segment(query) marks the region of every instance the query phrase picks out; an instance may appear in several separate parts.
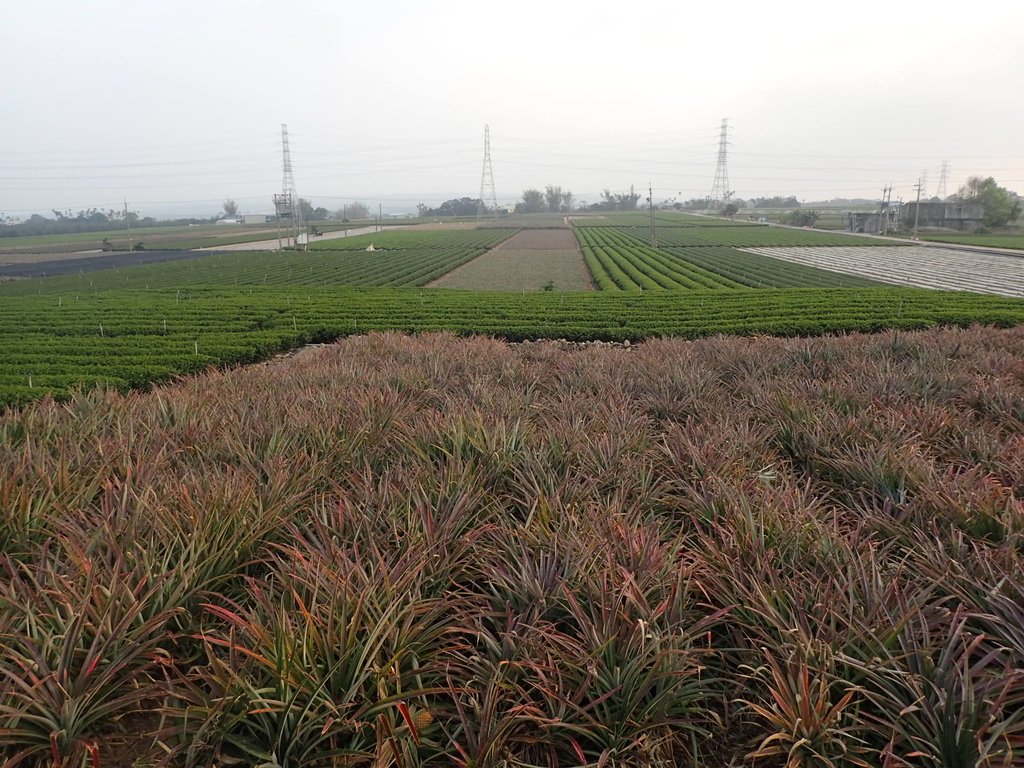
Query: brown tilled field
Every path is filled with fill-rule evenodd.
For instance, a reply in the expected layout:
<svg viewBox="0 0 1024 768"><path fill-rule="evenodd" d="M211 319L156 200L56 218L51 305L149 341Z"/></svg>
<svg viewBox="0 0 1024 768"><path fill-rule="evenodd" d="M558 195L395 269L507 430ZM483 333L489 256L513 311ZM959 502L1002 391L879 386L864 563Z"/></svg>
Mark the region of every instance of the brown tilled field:
<svg viewBox="0 0 1024 768"><path fill-rule="evenodd" d="M469 230L477 228L477 224L473 222L428 222L404 226L403 228L412 231L434 231L457 230Z"/></svg>
<svg viewBox="0 0 1024 768"><path fill-rule="evenodd" d="M556 290L593 290L595 286L580 252L572 229L532 229L522 230L493 249L431 283L431 287L456 288L475 290L517 291L524 290L530 291L543 290L547 285Z"/></svg>

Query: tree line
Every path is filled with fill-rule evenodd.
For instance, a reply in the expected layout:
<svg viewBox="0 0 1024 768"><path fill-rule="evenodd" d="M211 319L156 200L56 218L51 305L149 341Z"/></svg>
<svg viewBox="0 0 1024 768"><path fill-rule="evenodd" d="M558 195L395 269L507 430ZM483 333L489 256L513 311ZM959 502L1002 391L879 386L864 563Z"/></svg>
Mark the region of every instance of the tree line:
<svg viewBox="0 0 1024 768"><path fill-rule="evenodd" d="M23 222L0 216L0 237L38 236L43 235L87 233L131 228L139 228L203 222L209 219L181 219L173 221L158 221L152 217L140 217L138 212L110 209L103 211L93 207L75 212L68 209L61 211L52 208L52 218L35 213Z"/></svg>

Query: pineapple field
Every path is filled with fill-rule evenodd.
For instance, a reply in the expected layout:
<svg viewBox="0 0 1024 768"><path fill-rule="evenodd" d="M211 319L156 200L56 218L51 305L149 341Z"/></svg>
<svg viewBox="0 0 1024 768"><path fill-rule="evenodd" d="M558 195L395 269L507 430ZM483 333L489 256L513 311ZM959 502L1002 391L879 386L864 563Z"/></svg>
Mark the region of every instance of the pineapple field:
<svg viewBox="0 0 1024 768"><path fill-rule="evenodd" d="M1024 330L976 327L814 338L651 339L639 344L507 341L447 333L359 335L266 364L209 372L142 392L86 391L9 410L0 417L0 757L9 766L705 766L1018 766L1024 763Z"/></svg>

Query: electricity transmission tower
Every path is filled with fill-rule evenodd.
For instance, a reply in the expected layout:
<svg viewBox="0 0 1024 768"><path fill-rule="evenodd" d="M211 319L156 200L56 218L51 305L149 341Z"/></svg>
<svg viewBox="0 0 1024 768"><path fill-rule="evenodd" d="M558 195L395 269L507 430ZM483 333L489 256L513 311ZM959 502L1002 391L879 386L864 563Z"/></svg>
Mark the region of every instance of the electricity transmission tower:
<svg viewBox="0 0 1024 768"><path fill-rule="evenodd" d="M478 211L478 218L489 209L493 215L497 215L497 206L490 147L489 125L485 125L484 132L484 148L483 163Z"/></svg>
<svg viewBox="0 0 1024 768"><path fill-rule="evenodd" d="M727 165L728 129L728 118L722 119L717 162L715 175L710 197L712 202L718 203L728 201L732 193L729 189L729 185Z"/></svg>
<svg viewBox="0 0 1024 768"><path fill-rule="evenodd" d="M282 192L274 195L274 204L277 217L279 248L281 244L281 225L283 220L287 226L286 242L291 237L293 246L299 244L299 235L303 228L301 214L296 191L291 158L287 125L282 123L281 130L283 171Z"/></svg>
<svg viewBox="0 0 1024 768"><path fill-rule="evenodd" d="M936 193L940 200L944 200L947 196L947 182L950 170L948 161L943 161L941 168L939 181Z"/></svg>

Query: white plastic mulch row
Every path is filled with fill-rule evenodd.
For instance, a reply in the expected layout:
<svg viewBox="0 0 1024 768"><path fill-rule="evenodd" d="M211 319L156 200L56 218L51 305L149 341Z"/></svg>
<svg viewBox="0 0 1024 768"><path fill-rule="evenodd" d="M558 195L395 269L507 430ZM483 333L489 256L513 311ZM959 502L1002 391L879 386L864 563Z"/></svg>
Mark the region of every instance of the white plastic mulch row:
<svg viewBox="0 0 1024 768"><path fill-rule="evenodd" d="M749 252L824 269L858 275L898 285L948 290L962 290L1018 297L1024 296L1024 257L923 246L872 246L840 247L758 247L741 249Z"/></svg>

